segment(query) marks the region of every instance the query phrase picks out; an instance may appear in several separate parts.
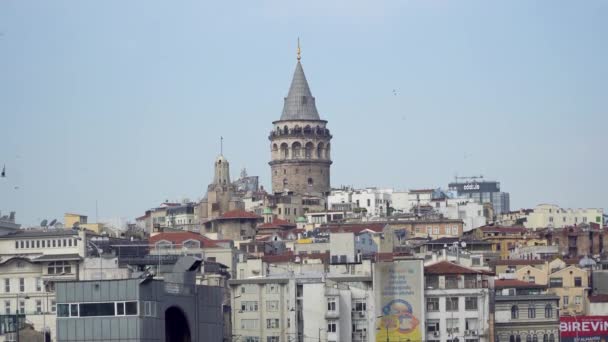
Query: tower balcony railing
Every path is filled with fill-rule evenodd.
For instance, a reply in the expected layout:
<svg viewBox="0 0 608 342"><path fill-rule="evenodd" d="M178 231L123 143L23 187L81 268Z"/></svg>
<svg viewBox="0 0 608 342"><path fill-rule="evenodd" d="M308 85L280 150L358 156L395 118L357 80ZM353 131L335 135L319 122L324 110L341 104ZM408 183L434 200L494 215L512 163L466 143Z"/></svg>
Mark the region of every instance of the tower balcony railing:
<svg viewBox="0 0 608 342"><path fill-rule="evenodd" d="M314 131L308 132L301 131L297 132L291 131L287 133L282 133L284 132L279 133L274 131L269 134L269 139L272 139L278 137L301 138L317 138L330 139L333 137L328 130L325 132L321 132L323 131L317 132Z"/></svg>

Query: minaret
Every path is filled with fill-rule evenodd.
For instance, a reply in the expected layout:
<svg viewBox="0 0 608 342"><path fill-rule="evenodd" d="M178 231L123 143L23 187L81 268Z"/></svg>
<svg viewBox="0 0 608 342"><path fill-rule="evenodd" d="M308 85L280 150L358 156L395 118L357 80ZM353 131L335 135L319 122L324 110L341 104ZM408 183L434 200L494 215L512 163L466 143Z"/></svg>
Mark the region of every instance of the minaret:
<svg viewBox="0 0 608 342"><path fill-rule="evenodd" d="M332 162L330 156L330 143L332 136L326 127L327 121L321 119L317 110L315 100L311 92L301 64L301 52L298 39L297 62L296 67L288 94L285 98L282 114L279 120L273 122L273 129L269 136L271 153L272 189L273 193L282 193L287 191L299 194L324 195L330 192L330 166Z"/></svg>

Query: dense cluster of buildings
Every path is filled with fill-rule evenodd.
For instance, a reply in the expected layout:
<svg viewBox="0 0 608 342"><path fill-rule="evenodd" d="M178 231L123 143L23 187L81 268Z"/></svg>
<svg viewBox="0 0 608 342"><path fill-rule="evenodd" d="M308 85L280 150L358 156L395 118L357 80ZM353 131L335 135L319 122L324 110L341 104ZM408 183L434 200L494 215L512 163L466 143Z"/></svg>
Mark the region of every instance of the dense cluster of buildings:
<svg viewBox="0 0 608 342"><path fill-rule="evenodd" d="M125 230L117 230L106 224L89 222L84 215L66 213L63 224L45 225L37 229L20 229L13 214L0 218L0 341L231 341L256 342L303 341L554 342L561 340L590 340L608 333L600 322L608 321L608 231L602 209L566 209L544 204L532 209L511 211L509 193L502 192L499 183L478 177L458 178L446 188L398 190L374 188L330 187L332 133L319 114L299 59L280 118L272 123L269 139L271 183L270 192L259 186L257 178L242 172L239 180L231 180L229 161L222 154L215 159L213 179L200 201L165 202L147 211Z"/></svg>

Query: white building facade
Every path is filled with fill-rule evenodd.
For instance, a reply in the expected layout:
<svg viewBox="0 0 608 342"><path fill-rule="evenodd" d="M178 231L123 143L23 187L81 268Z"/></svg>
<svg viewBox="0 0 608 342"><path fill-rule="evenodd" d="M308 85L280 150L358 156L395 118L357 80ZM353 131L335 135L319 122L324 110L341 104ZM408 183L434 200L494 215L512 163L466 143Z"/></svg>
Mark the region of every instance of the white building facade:
<svg viewBox="0 0 608 342"><path fill-rule="evenodd" d="M536 206L532 212L528 214L524 226L531 229L552 227L553 228L560 228L577 225L593 223L598 224L603 228L603 218L604 214L603 209L590 208L584 209L568 209L560 208L559 206L550 204L541 204Z"/></svg>

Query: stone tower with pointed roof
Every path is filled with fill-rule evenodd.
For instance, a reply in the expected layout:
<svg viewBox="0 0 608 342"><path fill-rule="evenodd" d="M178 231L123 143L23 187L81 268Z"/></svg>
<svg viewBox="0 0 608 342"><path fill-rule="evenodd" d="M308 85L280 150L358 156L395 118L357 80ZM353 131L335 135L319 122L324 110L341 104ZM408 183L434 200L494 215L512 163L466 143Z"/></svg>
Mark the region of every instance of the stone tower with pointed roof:
<svg viewBox="0 0 608 342"><path fill-rule="evenodd" d="M317 110L315 100L311 92L300 61L300 56L298 47L298 59L290 88L288 94L285 98L282 114L279 120L273 122L273 129L269 136L271 152L272 189L273 193L290 193L306 195L327 195L330 191L330 167L332 163L330 155L330 143L332 136L326 127L327 121L321 119Z"/></svg>

